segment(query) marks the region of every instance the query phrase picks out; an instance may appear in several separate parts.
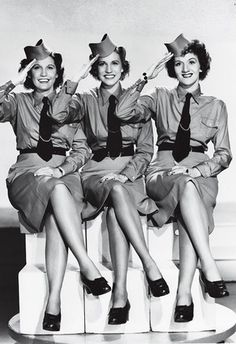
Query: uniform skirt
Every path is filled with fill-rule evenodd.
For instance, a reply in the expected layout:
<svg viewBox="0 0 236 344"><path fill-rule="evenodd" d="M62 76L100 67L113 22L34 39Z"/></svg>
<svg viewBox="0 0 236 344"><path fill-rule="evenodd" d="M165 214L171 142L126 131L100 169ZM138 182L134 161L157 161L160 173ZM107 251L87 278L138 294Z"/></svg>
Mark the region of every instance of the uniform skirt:
<svg viewBox="0 0 236 344"><path fill-rule="evenodd" d="M89 203L83 208L82 215L83 219L91 219L97 216L107 205L107 199L114 184L117 184L117 181L111 180L105 181L101 183L101 178L109 173L120 173L132 157L120 157L113 159L107 157L99 162L91 160L82 168L81 176L85 200ZM145 187L144 178L141 177L133 181L128 181L121 185L128 191L132 204L134 204L139 213L145 215L154 213L158 210L154 201L147 196Z"/></svg>
<svg viewBox="0 0 236 344"><path fill-rule="evenodd" d="M195 186L205 206L208 216L209 229L211 230L214 228L213 211L216 204L216 199L218 191L218 181L216 177L212 177L204 178L205 177L191 178L190 176L182 174L172 175L168 176L167 172L175 165L171 151L162 151L157 153L155 158L150 165L147 171L146 180L147 193L156 203L159 209L159 212L154 214L153 219L160 227L168 221L170 217L175 216L176 214L178 204L187 182L191 181ZM209 159L209 158L205 153L190 152L188 157L181 161L179 164L189 168L194 166Z"/></svg>
<svg viewBox="0 0 236 344"><path fill-rule="evenodd" d="M46 176L34 176L34 172L40 168L45 166L56 167L60 165L64 161L65 157L60 155L55 155L47 162L43 160L35 153L28 153L19 155L16 163L10 168L7 180L8 196L13 207L20 211L22 217L32 230L33 233L40 232L43 230L45 213L48 206L49 198L56 184L64 184L69 190L73 197L77 207L82 210L83 204L83 192L79 173L77 172L64 176L61 178L57 178Z"/></svg>

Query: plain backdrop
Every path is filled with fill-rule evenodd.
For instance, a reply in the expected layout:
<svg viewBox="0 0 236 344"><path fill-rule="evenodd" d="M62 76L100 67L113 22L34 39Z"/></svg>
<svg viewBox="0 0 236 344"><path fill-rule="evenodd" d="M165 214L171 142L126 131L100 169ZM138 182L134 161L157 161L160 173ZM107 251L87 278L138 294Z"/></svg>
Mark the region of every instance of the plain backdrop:
<svg viewBox="0 0 236 344"><path fill-rule="evenodd" d="M205 43L212 58L211 70L207 78L202 83L202 91L206 94L213 95L224 100L227 106L229 117L229 127L231 143L233 154L236 149L236 121L235 117L236 105L235 83L236 79L236 0L118 0L0 0L0 85L14 77L17 72L20 60L24 57L23 46L34 45L41 37L50 49L63 53L66 78L75 79L82 64L87 62L90 51L87 43L100 41L104 33L108 33L115 44L124 46L127 51L127 57L131 65L131 71L129 76L123 83L124 87L128 87L154 62L161 58L166 51L163 42L172 42L181 32L189 39L199 39ZM10 206L7 195L5 180L9 168L15 161L17 154L15 146L15 136L9 123L0 124L0 207L6 207ZM229 169L225 171L219 176L220 186L218 201L223 202L231 202L235 200L235 179L236 163L234 159ZM154 80L145 85L147 90L155 86L175 87L175 81L169 78L165 70ZM84 90L96 86L96 81L90 76L79 85L79 90ZM22 90L18 87L16 91Z"/></svg>

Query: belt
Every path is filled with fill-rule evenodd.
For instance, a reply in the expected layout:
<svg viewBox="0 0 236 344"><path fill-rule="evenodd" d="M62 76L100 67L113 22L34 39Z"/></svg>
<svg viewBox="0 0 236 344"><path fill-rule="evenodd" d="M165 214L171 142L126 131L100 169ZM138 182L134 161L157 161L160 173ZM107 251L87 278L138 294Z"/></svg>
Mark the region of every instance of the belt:
<svg viewBox="0 0 236 344"><path fill-rule="evenodd" d="M66 155L66 149L59 147L53 147L52 154L59 155L67 156ZM37 148L28 148L26 149L22 149L20 150L20 154L29 153L37 153Z"/></svg>
<svg viewBox="0 0 236 344"><path fill-rule="evenodd" d="M163 151L170 150L170 151L174 149L174 143L166 142L164 142L160 144L158 148L158 151ZM204 149L203 146L190 146L190 151L195 152L204 153Z"/></svg>
<svg viewBox="0 0 236 344"><path fill-rule="evenodd" d="M94 155L93 155L91 159L96 161L98 162L102 161L105 157L109 157L113 159L118 158L116 157L127 156L133 156L134 154L134 147L135 146L131 145L127 147L123 147L119 155L115 157L110 155L110 152L105 148L100 149L93 152Z"/></svg>

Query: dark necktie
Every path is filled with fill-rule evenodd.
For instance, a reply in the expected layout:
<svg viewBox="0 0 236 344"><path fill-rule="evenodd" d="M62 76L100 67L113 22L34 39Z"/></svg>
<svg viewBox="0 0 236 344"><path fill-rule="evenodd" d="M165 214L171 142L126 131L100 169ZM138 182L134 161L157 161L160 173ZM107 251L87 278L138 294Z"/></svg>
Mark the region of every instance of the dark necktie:
<svg viewBox="0 0 236 344"><path fill-rule="evenodd" d="M120 120L115 116L116 98L113 94L109 98L109 104L107 118L108 131L107 144L107 149L111 157L116 157L120 155L122 148L122 137L120 127Z"/></svg>
<svg viewBox="0 0 236 344"><path fill-rule="evenodd" d="M47 116L47 114L49 107L48 103L48 99L49 98L45 97L42 99L43 105L43 107L40 114L39 131L39 138L37 146L37 153L43 160L48 161L51 159L52 155L53 147L51 139L52 127L52 122L51 118Z"/></svg>
<svg viewBox="0 0 236 344"><path fill-rule="evenodd" d="M192 96L192 94L191 93L187 93L186 95L185 102L183 107L182 114L177 133L173 151L172 153L174 158L176 162L178 162L182 160L187 156L188 156L190 149L190 112L189 114L190 100Z"/></svg>

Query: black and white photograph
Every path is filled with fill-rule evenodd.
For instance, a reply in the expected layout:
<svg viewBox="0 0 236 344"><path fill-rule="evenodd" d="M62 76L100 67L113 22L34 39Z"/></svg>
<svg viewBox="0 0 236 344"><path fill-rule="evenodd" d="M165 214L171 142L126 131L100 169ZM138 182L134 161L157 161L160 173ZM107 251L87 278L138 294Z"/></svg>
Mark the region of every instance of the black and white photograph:
<svg viewBox="0 0 236 344"><path fill-rule="evenodd" d="M194 343L236 343L236 191L235 187L236 115L235 80L236 76L236 0L0 0L0 36L1 40L0 89L0 344L42 344L51 343L70 344L111 343L115 344Z"/></svg>

